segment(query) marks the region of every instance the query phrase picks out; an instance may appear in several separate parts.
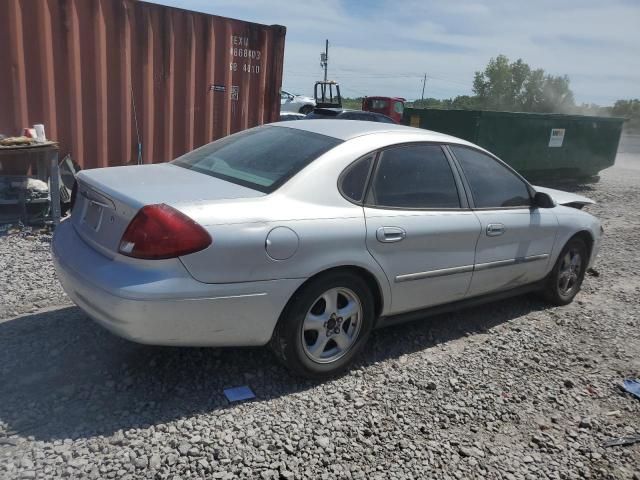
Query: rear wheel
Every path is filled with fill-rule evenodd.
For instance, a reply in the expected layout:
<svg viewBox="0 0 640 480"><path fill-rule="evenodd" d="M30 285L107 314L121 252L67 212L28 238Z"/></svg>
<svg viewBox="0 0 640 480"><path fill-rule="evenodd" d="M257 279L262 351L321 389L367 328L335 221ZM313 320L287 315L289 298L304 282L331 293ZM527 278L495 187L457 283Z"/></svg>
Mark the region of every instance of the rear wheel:
<svg viewBox="0 0 640 480"><path fill-rule="evenodd" d="M547 300L555 305L566 305L572 302L577 293L579 292L583 281L588 261L587 255L588 251L587 247L583 240L576 238L572 238L565 246L561 252L552 271L549 276L544 290L544 294Z"/></svg>
<svg viewBox="0 0 640 480"><path fill-rule="evenodd" d="M305 285L291 300L278 323L270 345L278 358L295 374L313 378L321 378L331 376L345 369L362 349L372 329L375 315L373 297L364 280L354 274L347 272L337 272L321 276Z"/></svg>

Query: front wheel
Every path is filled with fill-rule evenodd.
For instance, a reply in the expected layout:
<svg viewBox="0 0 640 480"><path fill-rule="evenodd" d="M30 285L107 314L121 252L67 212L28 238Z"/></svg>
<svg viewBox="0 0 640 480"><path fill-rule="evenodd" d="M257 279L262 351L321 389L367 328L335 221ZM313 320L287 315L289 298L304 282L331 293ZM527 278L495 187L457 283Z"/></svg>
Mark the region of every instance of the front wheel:
<svg viewBox="0 0 640 480"><path fill-rule="evenodd" d="M311 281L295 294L283 313L274 332L271 345L277 357L295 374L312 378L322 378L334 375L345 369L363 348L372 329L375 316L373 297L365 281L357 275L347 272L337 272L321 276Z"/></svg>
<svg viewBox="0 0 640 480"><path fill-rule="evenodd" d="M588 261L588 250L584 241L578 238L572 238L565 246L561 252L552 271L547 279L544 291L544 295L547 300L554 305L566 305L572 302L574 298L580 290L584 277Z"/></svg>

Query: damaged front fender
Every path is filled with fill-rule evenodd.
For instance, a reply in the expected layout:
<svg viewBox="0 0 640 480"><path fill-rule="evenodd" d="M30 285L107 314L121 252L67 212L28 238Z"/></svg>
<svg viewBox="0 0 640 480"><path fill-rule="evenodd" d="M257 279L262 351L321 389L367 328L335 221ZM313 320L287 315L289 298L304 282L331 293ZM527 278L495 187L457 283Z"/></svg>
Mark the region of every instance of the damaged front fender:
<svg viewBox="0 0 640 480"><path fill-rule="evenodd" d="M586 205L595 204L595 201L587 197L568 192L544 187L534 186L535 192L542 192L548 194L557 204L582 209Z"/></svg>

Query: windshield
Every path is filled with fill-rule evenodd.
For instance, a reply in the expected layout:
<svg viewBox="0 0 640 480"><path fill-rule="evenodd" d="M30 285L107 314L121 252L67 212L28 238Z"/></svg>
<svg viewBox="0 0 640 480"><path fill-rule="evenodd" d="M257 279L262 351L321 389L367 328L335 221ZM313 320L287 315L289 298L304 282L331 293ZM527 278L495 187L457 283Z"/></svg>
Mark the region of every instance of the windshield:
<svg viewBox="0 0 640 480"><path fill-rule="evenodd" d="M175 165L209 175L267 193L272 192L303 168L321 155L341 143L338 139L297 129L282 127L263 126L249 130L221 139L190 152L173 161Z"/></svg>

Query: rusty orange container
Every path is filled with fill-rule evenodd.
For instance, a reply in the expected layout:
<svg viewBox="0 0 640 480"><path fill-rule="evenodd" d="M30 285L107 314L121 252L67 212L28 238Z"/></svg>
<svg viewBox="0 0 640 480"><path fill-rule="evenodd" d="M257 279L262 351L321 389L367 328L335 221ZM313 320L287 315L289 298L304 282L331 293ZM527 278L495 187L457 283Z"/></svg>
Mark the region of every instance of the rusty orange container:
<svg viewBox="0 0 640 480"><path fill-rule="evenodd" d="M48 138L60 142L61 155L68 153L84 168L166 161L194 148L231 133L278 119L286 28L277 25L269 26L131 0L0 0L0 133L13 136L35 123L45 124Z"/></svg>

